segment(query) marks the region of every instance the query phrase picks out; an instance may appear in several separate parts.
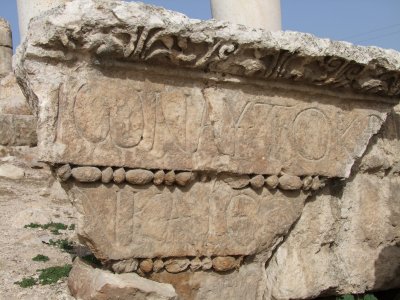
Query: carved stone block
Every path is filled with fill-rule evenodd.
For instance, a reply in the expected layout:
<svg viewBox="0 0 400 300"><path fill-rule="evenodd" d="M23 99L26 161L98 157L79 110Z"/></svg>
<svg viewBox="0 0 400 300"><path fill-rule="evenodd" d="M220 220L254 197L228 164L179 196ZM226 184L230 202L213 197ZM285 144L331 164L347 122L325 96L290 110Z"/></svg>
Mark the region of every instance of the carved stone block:
<svg viewBox="0 0 400 300"><path fill-rule="evenodd" d="M306 34L281 32L271 33L219 22L190 20L183 15L138 3L96 0L75 0L32 21L28 38L18 52L16 75L38 117L38 139L42 160L57 166L67 164L72 170L72 176L63 183L80 215L79 236L102 261L114 261L134 259L140 261L138 272L176 278L160 271L179 272L194 269L210 270L224 272L256 257L258 265L263 265L299 217L307 197L323 186L329 178L347 178L356 159L363 154L372 136L378 132L392 106L400 100L400 54L374 48L357 48L348 44L321 40Z"/></svg>

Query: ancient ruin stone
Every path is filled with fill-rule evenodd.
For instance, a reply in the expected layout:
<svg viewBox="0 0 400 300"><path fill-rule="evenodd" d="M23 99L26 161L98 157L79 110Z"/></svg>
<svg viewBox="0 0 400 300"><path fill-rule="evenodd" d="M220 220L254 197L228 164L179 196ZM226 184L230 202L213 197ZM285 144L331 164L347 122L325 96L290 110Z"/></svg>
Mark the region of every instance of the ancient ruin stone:
<svg viewBox="0 0 400 300"><path fill-rule="evenodd" d="M67 164L60 167L56 170L56 174L57 176L60 180L65 182L66 181L72 176L72 172L71 168L69 164Z"/></svg>
<svg viewBox="0 0 400 300"><path fill-rule="evenodd" d="M140 269L143 273L148 273L152 271L153 269L153 261L150 259L146 259L142 261L141 261L139 265Z"/></svg>
<svg viewBox="0 0 400 300"><path fill-rule="evenodd" d="M244 188L249 185L250 179L251 178L247 175L242 175L228 174L224 174L222 179L234 189L240 189Z"/></svg>
<svg viewBox="0 0 400 300"><path fill-rule="evenodd" d="M102 177L102 173L98 168L94 167L78 167L73 169L72 170L72 176L77 180L80 182L94 182L98 181Z"/></svg>
<svg viewBox="0 0 400 300"><path fill-rule="evenodd" d="M38 132L41 140L40 147L43 160L56 163L62 160L78 165L121 166L132 168L199 171L204 170L245 174L278 174L284 167L285 173L299 176L315 174L331 177L348 177L355 159L363 153L371 136L377 132L400 93L399 85L382 74L399 74L400 55L376 48L360 49L344 43L319 40L307 34L284 32L272 33L214 21L200 22L191 20L180 14L135 3L106 2L99 7L96 1L74 0L59 10L33 20L29 37L18 53L16 72L34 109L40 109ZM82 53L99 62L95 69L90 63L74 67L82 62ZM283 66L268 64L282 55L288 55ZM328 88L339 86L346 92L340 98ZM230 75L218 77L204 74L203 70ZM339 76L345 72L357 69L355 76ZM216 84L209 86L203 79L207 77ZM80 25L86 28L71 35ZM295 77L296 85L290 85L290 80ZM141 69L140 63L147 64L147 69ZM55 119L59 122L43 122Z"/></svg>
<svg viewBox="0 0 400 300"><path fill-rule="evenodd" d="M200 258L197 257L193 259L190 262L190 268L192 271L196 271L202 268L202 262Z"/></svg>
<svg viewBox="0 0 400 300"><path fill-rule="evenodd" d="M181 258L177 258L175 259L171 259L167 260L164 264L166 270L170 273L177 273L185 271L189 266L190 265L190 261L189 259Z"/></svg>
<svg viewBox="0 0 400 300"><path fill-rule="evenodd" d="M131 170L127 172L126 173L126 181L132 184L137 185L145 185L153 181L154 175L151 171L145 170L138 169L134 170Z"/></svg>
<svg viewBox="0 0 400 300"><path fill-rule="evenodd" d="M120 169L115 170L113 174L113 179L115 183L120 184L118 183L122 183L124 182L126 178L126 174L124 169L122 168L118 168Z"/></svg>
<svg viewBox="0 0 400 300"><path fill-rule="evenodd" d="M185 186L189 184L193 179L194 181L195 176L193 173L189 172L182 172L177 174L175 180L177 184L181 186Z"/></svg>
<svg viewBox="0 0 400 300"><path fill-rule="evenodd" d="M110 183L113 179L113 174L114 172L112 168L110 167L108 167L103 170L102 171L102 177L101 179L103 184L104 182L105 184Z"/></svg>
<svg viewBox="0 0 400 300"><path fill-rule="evenodd" d="M139 263L137 259L127 259L129 260L124 260L117 262L112 265L112 269L115 273L119 274L126 273L130 273L135 271L138 269Z"/></svg>
<svg viewBox="0 0 400 300"><path fill-rule="evenodd" d="M165 172L162 170L158 170L160 171L157 171L154 175L153 183L156 185L161 185L164 181L165 176Z"/></svg>
<svg viewBox="0 0 400 300"><path fill-rule="evenodd" d="M161 271L164 267L164 263L162 259L156 259L154 262L153 266L153 270L154 272L158 272Z"/></svg>
<svg viewBox="0 0 400 300"><path fill-rule="evenodd" d="M231 270L237 267L238 267L236 260L234 257L217 257L212 260L213 267L216 271L223 272Z"/></svg>
<svg viewBox="0 0 400 300"><path fill-rule="evenodd" d="M78 237L105 263L138 258L141 263L137 272L158 281L173 284L182 299L259 299L267 294L267 279L279 283L280 276L265 269L266 264L271 265L295 228L304 208L324 185L351 178L351 171L357 159L363 155L372 137L377 133L400 96L400 54L375 48L359 48L348 44L318 39L309 35L289 32L266 32L220 22L191 20L180 14L143 4L104 0L74 0L65 5L31 21L29 37L19 49L16 59L18 81L38 117L38 143L42 160L52 165L69 164L77 167L90 166L113 168L113 182L103 185L97 172L93 183L87 182L87 173L62 183L74 204L80 221L77 230ZM391 164L373 158L374 153L364 162L364 169L385 168ZM190 271L191 262L194 257L202 258L202 270ZM165 266L155 267L154 262L161 257ZM245 265L236 257L247 257ZM286 291L272 291L279 297Z"/></svg>
<svg viewBox="0 0 400 300"><path fill-rule="evenodd" d="M297 190L301 188L302 188L303 184L302 180L297 176L293 176L285 174L279 178L279 187L283 189L284 190Z"/></svg>
<svg viewBox="0 0 400 300"><path fill-rule="evenodd" d="M279 184L279 177L275 175L271 175L273 176L269 176L266 180L265 183L268 188L273 189L277 188Z"/></svg>
<svg viewBox="0 0 400 300"><path fill-rule="evenodd" d="M95 269L78 258L75 261L68 280L68 285L72 295L78 299L87 300L97 299L95 300L116 299L122 300L141 299L168 300L177 300L178 297L173 287L168 284L159 283L143 278L136 274L132 273L119 275L106 271Z"/></svg>
<svg viewBox="0 0 400 300"><path fill-rule="evenodd" d="M174 171L170 171L165 175L164 180L165 185L168 185L169 186L174 184L175 182L175 180L176 176Z"/></svg>
<svg viewBox="0 0 400 300"><path fill-rule="evenodd" d="M259 189L263 187L265 182L265 180L264 176L260 175L257 175L250 179L250 185L255 189Z"/></svg>
<svg viewBox="0 0 400 300"><path fill-rule="evenodd" d="M212 259L208 257L204 257L206 258L203 258L202 263L202 269L204 270L208 270L212 268Z"/></svg>

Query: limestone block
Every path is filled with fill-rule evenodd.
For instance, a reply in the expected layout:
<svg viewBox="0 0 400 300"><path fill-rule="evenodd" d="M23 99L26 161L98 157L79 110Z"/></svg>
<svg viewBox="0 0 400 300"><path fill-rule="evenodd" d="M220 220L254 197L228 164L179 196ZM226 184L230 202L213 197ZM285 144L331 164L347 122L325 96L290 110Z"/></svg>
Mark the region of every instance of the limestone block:
<svg viewBox="0 0 400 300"><path fill-rule="evenodd" d="M36 122L35 118L31 115L8 115L0 114L0 145L11 146L32 146L36 145L37 141L36 128Z"/></svg>
<svg viewBox="0 0 400 300"><path fill-rule="evenodd" d="M77 258L75 261L68 280L68 285L72 295L78 299L85 300L124 300L141 299L164 300L177 300L178 298L173 287L168 284L159 283L145 279L136 274L123 274L117 275L110 272L94 268Z"/></svg>
<svg viewBox="0 0 400 300"><path fill-rule="evenodd" d="M152 274L151 279L159 282L172 284L175 288L176 292L181 299L200 300L215 300L228 299L232 300L255 299L262 299L264 293L265 281L265 270L262 263L254 263L249 265L245 265L236 271L221 273L209 272L202 271L173 274L166 271Z"/></svg>
<svg viewBox="0 0 400 300"><path fill-rule="evenodd" d="M267 280L266 290L270 298L279 300L296 299L308 299L316 297L322 293L326 295L333 294L362 294L366 291L387 289L400 287L400 200L398 196L400 192L400 177L380 178L375 175L365 174L358 174L343 186L338 186L326 189L323 194L308 202L299 221L283 245L280 246L266 268Z"/></svg>
<svg viewBox="0 0 400 300"><path fill-rule="evenodd" d="M320 40L309 35L297 33L271 33L213 21L201 22L190 20L180 14L138 3L75 0L63 7L33 21L31 35L19 52L16 71L32 106L38 111L40 148L43 161L55 163L62 161L80 165L113 166L148 169L185 170L206 170L251 174L278 174L282 170L291 175L323 175L329 177L348 177L355 159L363 153L371 136L377 132L400 93L398 80L391 81L389 74L399 78L400 57L398 53L375 48L360 48L343 43ZM96 62L96 67L82 58ZM330 87L341 87L335 93Z"/></svg>
<svg viewBox="0 0 400 300"><path fill-rule="evenodd" d="M209 182L196 181L187 187L148 184L144 186L125 184L93 184L70 181L62 184L77 207L80 221L77 227L77 232L82 241L89 245L97 257L103 260L119 260L134 257L139 258L205 256L236 256L251 255L272 250L280 236L284 235L299 217L308 194L302 191L272 191L266 188L254 190L250 187L242 189L234 189L224 181L222 175L212 175Z"/></svg>
<svg viewBox="0 0 400 300"><path fill-rule="evenodd" d="M0 80L0 114L5 114L28 115L32 115L31 109L29 107L25 97L22 93L21 89L17 83L15 77L13 73L9 73L7 76Z"/></svg>

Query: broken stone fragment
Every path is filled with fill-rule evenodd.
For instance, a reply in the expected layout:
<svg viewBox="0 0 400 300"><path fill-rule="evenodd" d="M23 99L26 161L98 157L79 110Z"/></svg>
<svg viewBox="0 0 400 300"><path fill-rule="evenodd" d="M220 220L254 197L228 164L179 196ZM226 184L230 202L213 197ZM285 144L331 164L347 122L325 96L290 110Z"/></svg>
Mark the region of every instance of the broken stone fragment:
<svg viewBox="0 0 400 300"><path fill-rule="evenodd" d="M102 171L102 183L106 184L110 183L113 179L113 169L110 167L108 167L103 170Z"/></svg>
<svg viewBox="0 0 400 300"><path fill-rule="evenodd" d="M274 175L271 175L273 176L269 176L265 181L265 186L266 184L267 188L271 189L275 189L277 188L279 184L279 180L278 176Z"/></svg>
<svg viewBox="0 0 400 300"><path fill-rule="evenodd" d="M175 259L170 259L165 262L165 269L170 273L177 273L185 271L189 266L190 262L190 260L185 258L177 258Z"/></svg>
<svg viewBox="0 0 400 300"><path fill-rule="evenodd" d="M165 176L165 172L162 170L157 171L154 175L153 182L153 183L158 186L162 184L163 184Z"/></svg>
<svg viewBox="0 0 400 300"><path fill-rule="evenodd" d="M164 267L164 263L162 259L156 259L154 262L153 266L153 270L154 272L158 272L161 271Z"/></svg>
<svg viewBox="0 0 400 300"><path fill-rule="evenodd" d="M115 183L119 184L124 182L126 177L124 176L126 176L125 173L126 175L124 168L118 168L120 169L115 170L113 174L113 179Z"/></svg>
<svg viewBox="0 0 400 300"><path fill-rule="evenodd" d="M206 257L202 259L202 269L205 270L209 270L211 269L213 265L212 260L210 257Z"/></svg>
<svg viewBox="0 0 400 300"><path fill-rule="evenodd" d="M222 174L222 179L234 189L240 189L244 188L248 185L250 181L250 177L247 175L226 174L225 174L223 176Z"/></svg>
<svg viewBox="0 0 400 300"><path fill-rule="evenodd" d="M134 169L136 170L131 170L127 172L126 173L126 181L132 184L137 185L145 185L153 181L154 175L152 171L140 169Z"/></svg>
<svg viewBox="0 0 400 300"><path fill-rule="evenodd" d="M279 187L284 190L297 190L302 188L303 183L300 177L285 174L279 178Z"/></svg>
<svg viewBox="0 0 400 300"><path fill-rule="evenodd" d="M72 170L72 176L78 181L84 183L96 182L97 181L102 177L102 173L99 168L93 167L77 167Z"/></svg>
<svg viewBox="0 0 400 300"><path fill-rule="evenodd" d="M83 300L96 300L113 299L124 300L141 299L164 300L178 300L178 297L172 285L152 281L141 277L134 273L118 274L114 274L108 271L94 268L77 257L74 263L68 279L68 286L73 297Z"/></svg>
<svg viewBox="0 0 400 300"><path fill-rule="evenodd" d="M234 257L230 257L229 256L225 257L215 257L212 261L212 265L215 271L222 272L229 271L234 269L239 266L238 265L236 260Z"/></svg>
<svg viewBox="0 0 400 300"><path fill-rule="evenodd" d="M137 270L139 264L137 259L131 258L132 259L124 260L115 263L112 265L112 269L115 273L119 274L124 273L129 273L133 272Z"/></svg>
<svg viewBox="0 0 400 300"><path fill-rule="evenodd" d="M68 164L62 166L57 169L56 174L59 179L64 182L68 180L71 176L72 175L72 171L70 165Z"/></svg>
<svg viewBox="0 0 400 300"><path fill-rule="evenodd" d="M255 175L257 176L252 177L250 181L250 184L253 189L259 189L263 187L265 182L265 180L264 176L260 175Z"/></svg>
<svg viewBox="0 0 400 300"><path fill-rule="evenodd" d="M312 186L313 180L312 176L308 176L304 178L303 181L303 189L305 190L309 190Z"/></svg>
<svg viewBox="0 0 400 300"><path fill-rule="evenodd" d="M195 258L190 261L190 268L193 272L194 271L198 270L202 268L202 262L200 258L198 257Z"/></svg>
<svg viewBox="0 0 400 300"><path fill-rule="evenodd" d="M174 171L169 171L165 176L164 181L165 185L166 185L170 186L174 184L176 176Z"/></svg>
<svg viewBox="0 0 400 300"><path fill-rule="evenodd" d="M146 259L142 261L141 261L139 266L141 271L144 273L148 273L152 271L153 269L153 261L150 259Z"/></svg>
<svg viewBox="0 0 400 300"><path fill-rule="evenodd" d="M187 186L190 182L194 180L195 175L191 172L180 172L182 173L178 173L175 178L176 183L181 186Z"/></svg>

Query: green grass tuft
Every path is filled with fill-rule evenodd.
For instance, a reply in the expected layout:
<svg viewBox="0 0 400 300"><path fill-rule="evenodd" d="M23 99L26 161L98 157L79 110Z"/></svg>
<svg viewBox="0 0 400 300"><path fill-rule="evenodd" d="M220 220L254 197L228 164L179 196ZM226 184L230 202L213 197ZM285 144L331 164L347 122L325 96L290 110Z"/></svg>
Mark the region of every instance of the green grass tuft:
<svg viewBox="0 0 400 300"><path fill-rule="evenodd" d="M69 252L73 250L73 245L66 239L60 239L56 240L50 239L49 241L49 245L57 247L66 252Z"/></svg>
<svg viewBox="0 0 400 300"><path fill-rule="evenodd" d="M47 285L56 283L61 279L69 276L70 270L71 272L72 266L67 264L63 266L60 266L52 267L40 270L39 281L40 285Z"/></svg>
<svg viewBox="0 0 400 300"><path fill-rule="evenodd" d="M39 254L33 258L32 259L33 261L40 262L46 262L50 260L49 257L44 255Z"/></svg>
<svg viewBox="0 0 400 300"><path fill-rule="evenodd" d="M50 230L50 232L56 235L60 235L59 229L60 230L67 230L68 228L68 226L62 223L57 223L52 222L45 224L31 223L27 225L24 226L24 228L32 228L36 229L39 228L46 230Z"/></svg>
<svg viewBox="0 0 400 300"><path fill-rule="evenodd" d="M14 284L18 285L22 288L28 288L33 286L37 284L37 280L35 278L31 277L26 277L28 278L24 278L20 281L14 282Z"/></svg>

